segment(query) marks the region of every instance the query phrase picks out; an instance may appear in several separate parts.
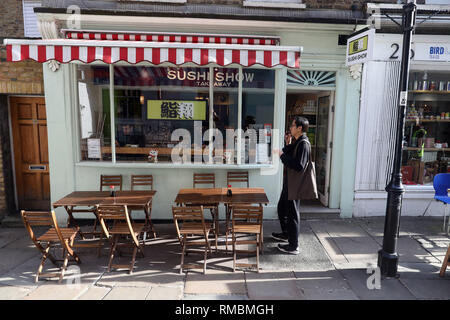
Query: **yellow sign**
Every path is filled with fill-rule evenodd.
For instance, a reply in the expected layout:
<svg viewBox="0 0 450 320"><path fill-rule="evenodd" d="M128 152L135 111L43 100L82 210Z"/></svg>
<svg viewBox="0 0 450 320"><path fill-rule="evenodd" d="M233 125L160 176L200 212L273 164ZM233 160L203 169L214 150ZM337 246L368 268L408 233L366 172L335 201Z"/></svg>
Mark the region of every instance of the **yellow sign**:
<svg viewBox="0 0 450 320"><path fill-rule="evenodd" d="M147 118L150 119L177 120L206 120L206 101L186 101L164 100L147 100Z"/></svg>
<svg viewBox="0 0 450 320"><path fill-rule="evenodd" d="M368 49L368 40L369 36L367 35L366 35L362 37L354 40L349 43L348 50L348 55L351 55L365 51Z"/></svg>

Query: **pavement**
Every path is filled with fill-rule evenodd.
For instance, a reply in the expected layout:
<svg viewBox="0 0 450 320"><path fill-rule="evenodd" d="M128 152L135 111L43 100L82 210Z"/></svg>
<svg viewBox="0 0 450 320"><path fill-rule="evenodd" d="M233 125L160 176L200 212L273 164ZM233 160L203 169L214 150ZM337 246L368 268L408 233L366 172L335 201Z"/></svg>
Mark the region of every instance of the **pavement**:
<svg viewBox="0 0 450 320"><path fill-rule="evenodd" d="M250 269L232 271L233 255L225 251L224 238L219 239L219 251L208 258L207 274L198 269L179 274L181 251L173 224L155 224L158 238L146 240L145 257L137 257L135 271L131 274L123 270L107 271L109 246L105 245L99 258L94 249L82 248L76 250L82 261L79 265L71 264L62 283L58 283L57 279L43 279L35 284L34 279L41 256L24 228L0 228L0 300L268 300L381 300L450 299L450 269L444 278L439 277L439 271L450 241L450 237L442 232L442 219L430 217L402 217L398 244L399 260L398 277L392 278L377 277L377 252L381 247L383 238L384 218L345 219L335 218L308 218L301 221L300 255L287 255L276 250L277 243L269 237L271 233L280 229L277 221L264 221L264 251L260 258L260 273ZM203 255L189 254L185 262L202 262ZM256 260L252 255L238 255L240 262L251 263ZM129 263L130 258L124 251L115 262ZM49 261L45 266L45 271L57 270ZM56 249L53 254L60 254L60 250Z"/></svg>

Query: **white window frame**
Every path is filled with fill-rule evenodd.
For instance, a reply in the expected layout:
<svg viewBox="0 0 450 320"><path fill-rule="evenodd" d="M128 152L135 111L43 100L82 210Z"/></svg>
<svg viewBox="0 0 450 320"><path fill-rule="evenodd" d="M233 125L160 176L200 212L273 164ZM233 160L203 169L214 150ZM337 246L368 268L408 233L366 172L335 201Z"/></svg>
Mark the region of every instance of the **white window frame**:
<svg viewBox="0 0 450 320"><path fill-rule="evenodd" d="M116 147L114 143L111 143L111 161L96 161L82 160L80 154L81 150L79 129L78 94L78 89L76 89L74 102L72 108L77 111L73 113L75 129L74 139L77 152L75 156L76 162L76 166L85 167L119 167L146 168L150 167L161 168L171 168L175 167L186 168L208 168L235 169L244 168L249 169L272 168L276 165L272 157L272 163L266 164L253 163L251 164L241 164L241 158L242 145L241 136L241 130L238 131L238 136L236 148L237 163L233 164L219 163L204 163L198 164L194 163L186 164L176 164L169 162L158 163L134 162L116 162ZM111 104L110 102L111 141L115 140L114 85L114 66L118 65L129 66L124 61L118 63L109 65L109 71L110 81L109 86ZM277 78L276 74L277 70L285 68L279 66L270 69L258 66L254 66L246 69L262 69L273 70L275 73L274 106L273 129L278 127L276 120L277 99L276 94ZM238 128L242 128L242 99L243 89L241 80L238 87ZM243 66L231 64L225 68L237 68L239 73L239 78L243 80ZM77 74L75 71L72 78L74 82L74 86L78 87L78 81ZM213 82L210 80L210 99L213 99ZM107 65L101 62L94 62L89 65ZM216 65L209 65L210 71L217 67L223 67ZM76 68L76 65L85 63L77 62L70 63ZM211 118L212 112L210 107L209 114ZM138 66L145 66L145 64L141 64ZM165 63L159 66L166 66ZM198 67L196 64L191 66ZM149 64L148 66L154 66Z"/></svg>

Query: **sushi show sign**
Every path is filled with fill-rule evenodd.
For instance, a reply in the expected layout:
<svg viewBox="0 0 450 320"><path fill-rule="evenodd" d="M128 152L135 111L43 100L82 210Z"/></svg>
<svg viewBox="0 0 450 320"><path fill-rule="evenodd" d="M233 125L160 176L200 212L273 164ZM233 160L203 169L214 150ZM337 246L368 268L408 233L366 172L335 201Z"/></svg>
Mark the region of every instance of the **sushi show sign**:
<svg viewBox="0 0 450 320"><path fill-rule="evenodd" d="M206 101L185 101L163 100L147 100L147 119L172 120L206 120Z"/></svg>
<svg viewBox="0 0 450 320"><path fill-rule="evenodd" d="M347 40L346 62L346 66L364 63L368 61L372 60L373 56L374 40L375 34L375 29L365 29L350 36Z"/></svg>

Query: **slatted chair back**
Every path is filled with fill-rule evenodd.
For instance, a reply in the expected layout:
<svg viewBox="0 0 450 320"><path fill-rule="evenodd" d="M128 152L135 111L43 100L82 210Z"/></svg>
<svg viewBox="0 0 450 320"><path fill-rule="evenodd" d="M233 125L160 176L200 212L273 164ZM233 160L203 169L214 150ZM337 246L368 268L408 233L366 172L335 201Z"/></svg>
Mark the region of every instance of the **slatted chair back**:
<svg viewBox="0 0 450 320"><path fill-rule="evenodd" d="M125 222L127 226L126 232L124 231L123 235L129 235L138 248L140 245L138 240L133 229L129 213L126 205L101 205L97 207L97 215L101 225L104 233L107 238L111 238L110 230L108 226L112 221L113 226L119 222Z"/></svg>
<svg viewBox="0 0 450 320"><path fill-rule="evenodd" d="M229 171L231 172L227 172L227 185L232 185L232 183L236 182L241 183L245 183L247 186L248 189L249 185L249 176L248 171Z"/></svg>
<svg viewBox="0 0 450 320"><path fill-rule="evenodd" d="M132 175L131 178L131 190L134 190L135 187L145 187L149 186L151 191L152 189L153 191L153 176L151 175Z"/></svg>
<svg viewBox="0 0 450 320"><path fill-rule="evenodd" d="M182 207L172 206L173 219L176 227L178 237L181 238L181 230L184 223L194 223L201 224L206 236L206 228L203 211L203 206L194 206Z"/></svg>
<svg viewBox="0 0 450 320"><path fill-rule="evenodd" d="M212 185L212 188L215 188L215 177L214 173L194 173L193 178L193 186L195 189L198 184L203 185L207 184Z"/></svg>
<svg viewBox="0 0 450 320"><path fill-rule="evenodd" d="M246 204L236 204L231 207L232 211L232 224L233 226L238 223L241 224L257 224L262 226L263 216L263 208L261 204L257 206L250 205Z"/></svg>
<svg viewBox="0 0 450 320"><path fill-rule="evenodd" d="M100 180L100 191L103 191L103 187L105 187L109 188L110 186L119 187L119 190L122 191L122 175L101 175Z"/></svg>

